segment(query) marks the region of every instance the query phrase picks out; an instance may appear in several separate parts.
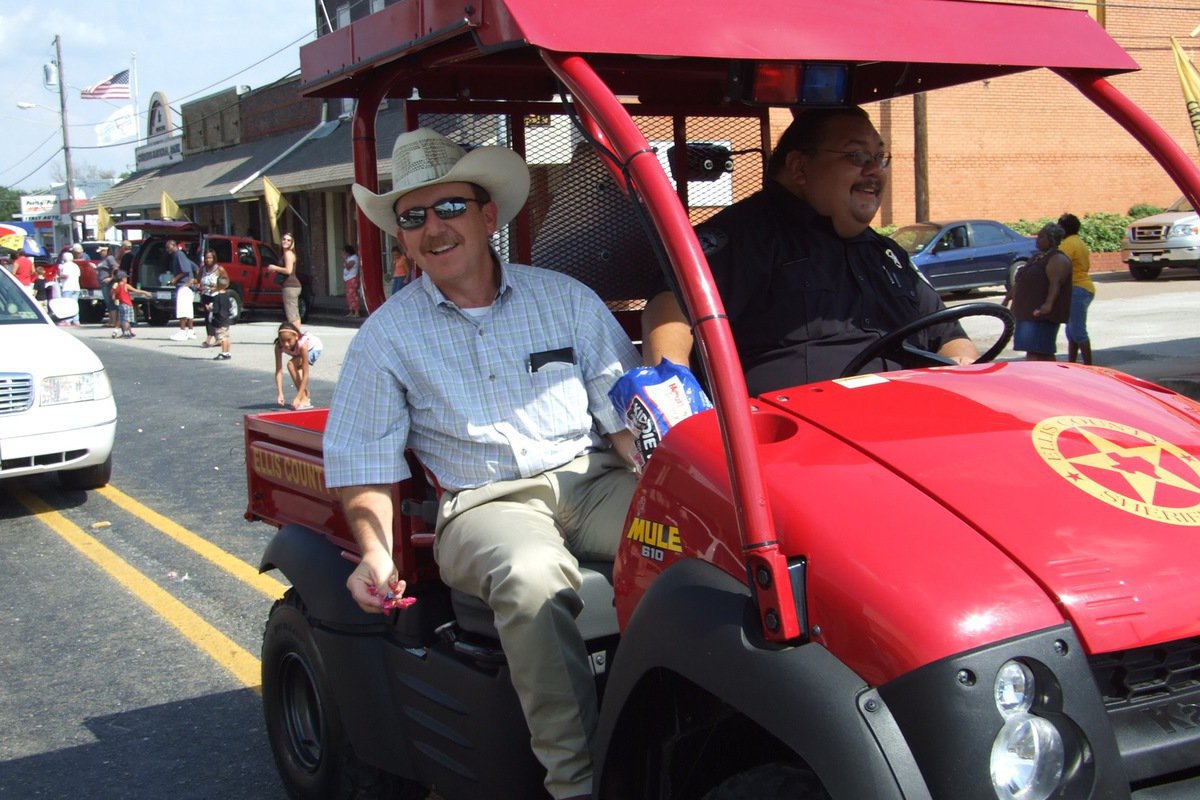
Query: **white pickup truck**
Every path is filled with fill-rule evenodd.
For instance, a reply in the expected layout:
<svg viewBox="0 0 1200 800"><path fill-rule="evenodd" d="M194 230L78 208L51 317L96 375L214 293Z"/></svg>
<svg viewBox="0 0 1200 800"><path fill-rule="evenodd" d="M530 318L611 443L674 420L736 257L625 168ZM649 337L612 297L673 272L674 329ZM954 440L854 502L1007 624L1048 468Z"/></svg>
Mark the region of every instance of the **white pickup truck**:
<svg viewBox="0 0 1200 800"><path fill-rule="evenodd" d="M1164 267L1179 267L1200 268L1200 217L1186 198L1181 197L1162 213L1137 220L1127 228L1121 251L1122 261L1127 264L1132 275L1137 280L1152 280L1158 277Z"/></svg>

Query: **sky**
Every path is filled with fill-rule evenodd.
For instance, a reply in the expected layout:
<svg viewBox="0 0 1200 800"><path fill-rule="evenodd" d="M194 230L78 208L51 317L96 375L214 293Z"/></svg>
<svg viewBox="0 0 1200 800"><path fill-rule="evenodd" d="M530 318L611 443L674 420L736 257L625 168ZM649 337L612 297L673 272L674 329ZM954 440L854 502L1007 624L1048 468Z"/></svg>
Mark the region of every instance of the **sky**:
<svg viewBox="0 0 1200 800"><path fill-rule="evenodd" d="M30 193L62 181L65 171L58 88L48 89L43 86L43 65L55 60L54 36L61 37L63 70L66 78L67 116L73 171L78 177L91 168L122 173L134 170L134 140L98 149L95 126L132 101L80 99L81 90L125 69L132 69L136 82L139 132L145 130L145 116L152 93L162 91L173 110L176 125L180 125L180 105L238 85L258 89L299 70L299 46L315 39L315 4L310 0L210 0L206 3L184 3L177 0L129 0L107 5L78 0L0 0L0 185ZM20 109L20 103L34 103L45 108ZM118 11L100 13L102 7Z"/></svg>

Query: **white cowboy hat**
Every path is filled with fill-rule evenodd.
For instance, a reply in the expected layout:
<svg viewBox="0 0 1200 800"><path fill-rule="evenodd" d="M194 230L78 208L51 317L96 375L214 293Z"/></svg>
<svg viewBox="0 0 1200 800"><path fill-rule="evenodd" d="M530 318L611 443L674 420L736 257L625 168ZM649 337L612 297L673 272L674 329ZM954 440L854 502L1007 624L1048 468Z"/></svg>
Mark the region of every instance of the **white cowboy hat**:
<svg viewBox="0 0 1200 800"><path fill-rule="evenodd" d="M392 153L392 191L377 195L358 183L353 185L352 192L359 207L376 226L388 233L395 234L398 228L394 208L397 200L411 191L431 185L458 182L477 184L487 191L498 210L498 226L502 227L514 218L527 199L530 183L528 167L520 156L508 148L492 146L479 147L467 152L454 142L432 130L421 128L397 136Z"/></svg>

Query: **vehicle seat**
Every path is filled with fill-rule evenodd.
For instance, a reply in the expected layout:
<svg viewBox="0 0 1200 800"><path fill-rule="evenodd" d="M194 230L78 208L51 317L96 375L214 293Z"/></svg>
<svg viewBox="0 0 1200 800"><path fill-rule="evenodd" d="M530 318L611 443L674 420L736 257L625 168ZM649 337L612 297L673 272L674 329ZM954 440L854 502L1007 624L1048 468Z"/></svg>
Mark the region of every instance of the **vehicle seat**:
<svg viewBox="0 0 1200 800"><path fill-rule="evenodd" d="M961 227L954 229L952 233L952 246L957 249L966 247L967 243L965 229Z"/></svg>
<svg viewBox="0 0 1200 800"><path fill-rule="evenodd" d="M579 594L584 606L576 621L585 641L618 634L618 629L612 583L613 564L609 562L589 562L579 563L583 581ZM478 597L456 590L451 590L451 602L459 627L464 631L495 640L499 637L494 625L494 615L491 609Z"/></svg>
<svg viewBox="0 0 1200 800"><path fill-rule="evenodd" d="M632 202L617 185L591 145L579 144L561 177L550 191L537 189L531 196L531 203L546 209L534 233L531 257L532 265L568 274L590 287L614 312L630 309L640 311L646 298L653 294L662 280L653 248Z"/></svg>

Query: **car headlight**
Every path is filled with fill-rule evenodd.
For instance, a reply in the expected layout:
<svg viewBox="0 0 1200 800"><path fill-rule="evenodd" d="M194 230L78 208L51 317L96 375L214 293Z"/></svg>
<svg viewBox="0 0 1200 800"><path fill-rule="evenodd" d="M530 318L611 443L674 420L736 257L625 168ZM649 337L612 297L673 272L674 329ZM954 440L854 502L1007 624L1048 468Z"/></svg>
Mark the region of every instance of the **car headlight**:
<svg viewBox="0 0 1200 800"><path fill-rule="evenodd" d="M1034 694L1034 677L1029 668L1018 661L1010 660L1003 664L997 674L994 684L994 696L997 708L1005 718L1028 711L1032 706Z"/></svg>
<svg viewBox="0 0 1200 800"><path fill-rule="evenodd" d="M991 776L996 795L1001 800L1045 800L1059 788L1064 768L1065 755L1062 737L1057 728L1047 719L1027 714L1018 714L1009 718L994 741L990 760Z"/></svg>
<svg viewBox="0 0 1200 800"><path fill-rule="evenodd" d="M95 372L55 376L50 376L42 379L39 395L39 404L45 406L106 399L111 396L111 386L105 371L100 370Z"/></svg>
<svg viewBox="0 0 1200 800"><path fill-rule="evenodd" d="M1005 724L994 740L991 751L990 770L994 789L998 800L1045 800L1059 788L1064 771L1065 749L1062 734L1049 719L1029 714L1037 695L1035 676L1028 666L1016 660L1010 660L1002 664L996 675L993 694L997 709L1005 719Z"/></svg>
<svg viewBox="0 0 1200 800"><path fill-rule="evenodd" d="M1186 223L1179 223L1172 225L1170 232L1170 236L1192 236L1200 234L1200 223L1192 222Z"/></svg>

